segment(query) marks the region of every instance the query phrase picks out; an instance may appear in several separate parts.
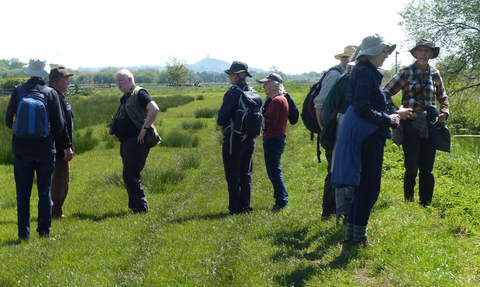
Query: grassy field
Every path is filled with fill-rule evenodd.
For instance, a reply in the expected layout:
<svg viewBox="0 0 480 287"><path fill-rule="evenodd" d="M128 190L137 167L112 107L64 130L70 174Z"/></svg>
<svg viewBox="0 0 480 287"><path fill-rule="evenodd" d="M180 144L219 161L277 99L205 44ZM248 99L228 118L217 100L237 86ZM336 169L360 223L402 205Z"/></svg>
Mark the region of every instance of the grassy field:
<svg viewBox="0 0 480 287"><path fill-rule="evenodd" d="M35 233L29 241L17 241L15 190L12 164L0 164L0 286L480 286L480 175L478 150L461 143L461 138L453 138L452 154L438 152L435 171L436 185L432 207L424 208L417 203L403 202L403 163L401 149L388 140L385 155L381 195L373 211L368 230L372 246L349 256L339 256L344 229L333 219L321 220L321 200L327 161L322 154L322 163L316 162L316 149L302 123L288 127L287 147L281 161L290 198L288 207L280 213L271 213L270 208L274 204L272 188L264 167L261 139L257 140L254 161L252 214L228 216L228 197L221 156L221 136L215 124L215 112L220 106L226 86L214 89L150 91L163 110L155 123L164 140L162 144L152 149L143 176L151 212L137 215L129 213L126 193L121 177L121 162L118 143L107 132L107 125L118 104L119 91L114 89L92 97L73 97L69 99L75 113L77 155L71 163L72 174L70 191L64 207L66 218L52 222L52 239L39 239ZM5 99L1 99L0 154L9 148L8 131L3 128ZM305 87L287 86L299 107L306 92ZM32 196L32 227L36 229L36 208L37 198L35 190ZM175 103L180 94L188 100Z"/></svg>

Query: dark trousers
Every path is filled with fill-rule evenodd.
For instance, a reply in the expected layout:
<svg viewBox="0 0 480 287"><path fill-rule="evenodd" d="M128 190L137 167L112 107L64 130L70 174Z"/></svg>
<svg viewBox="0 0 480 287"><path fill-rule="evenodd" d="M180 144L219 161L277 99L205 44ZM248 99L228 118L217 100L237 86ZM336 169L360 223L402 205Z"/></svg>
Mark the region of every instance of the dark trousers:
<svg viewBox="0 0 480 287"><path fill-rule="evenodd" d="M414 199L414 190L416 183L417 172L419 176L419 196L420 204L427 205L431 203L433 195L435 181L432 173L434 166L436 151L436 144L438 136L438 133L436 125L427 125L429 135L427 139L421 139L418 134L413 128L412 121L406 120L404 123L404 127L403 131L404 135L402 145L404 153L404 165L405 169L404 180L404 196L406 200L413 201Z"/></svg>
<svg viewBox="0 0 480 287"><path fill-rule="evenodd" d="M273 138L267 138L263 139L264 155L265 163L268 176L274 188L274 192L275 204L281 207L285 207L288 203L288 194L284 180L282 171L281 166L281 156L284 150L286 143L285 136L281 135Z"/></svg>
<svg viewBox="0 0 480 287"><path fill-rule="evenodd" d="M50 191L52 179L52 175L55 164L55 154L49 154L45 155L14 155L14 175L16 183L17 212L18 222L18 234L19 238L30 238L30 201L34 176L35 172L37 176L38 199L38 222L37 231L41 235L47 235L50 233L52 217L52 203L50 195Z"/></svg>
<svg viewBox="0 0 480 287"><path fill-rule="evenodd" d="M380 191L383 157L385 141L385 138L374 133L365 139L361 146L361 151L362 171L360 177L360 185L355 187L355 193L351 203L347 222L357 226L367 226L367 225L371 211L378 198Z"/></svg>
<svg viewBox="0 0 480 287"><path fill-rule="evenodd" d="M69 163L61 158L57 158L55 166L53 173L51 188L51 198L53 202L52 213L52 218L60 218L63 214L62 207L67 196L69 188L70 174L70 168Z"/></svg>
<svg viewBox="0 0 480 287"><path fill-rule="evenodd" d="M327 161L327 174L325 178L324 185L323 195L322 212L322 217L328 217L336 214L335 190L331 183L331 175L332 177L331 169L333 150L326 150L325 154Z"/></svg>
<svg viewBox="0 0 480 287"><path fill-rule="evenodd" d="M145 144L139 144L136 137L132 137L120 143L120 154L122 158L123 168L123 179L125 183L129 200L128 207L135 213L144 212L148 211L148 205L143 187L142 187L140 174L144 167L150 150L149 146Z"/></svg>
<svg viewBox="0 0 480 287"><path fill-rule="evenodd" d="M231 141L229 136L225 136L222 148L222 154L225 174L228 187L229 197L229 210L232 215L250 210L251 190L252 162L252 156L254 151L255 145L254 139L246 139L242 142L240 138L241 137L233 136ZM231 147L231 155L230 152L230 143Z"/></svg>

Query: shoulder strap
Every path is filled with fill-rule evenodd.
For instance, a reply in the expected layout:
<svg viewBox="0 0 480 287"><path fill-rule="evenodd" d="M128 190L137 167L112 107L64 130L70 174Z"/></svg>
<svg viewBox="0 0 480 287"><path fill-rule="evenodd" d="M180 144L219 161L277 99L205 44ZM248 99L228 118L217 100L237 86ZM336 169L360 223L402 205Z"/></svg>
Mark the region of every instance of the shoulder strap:
<svg viewBox="0 0 480 287"><path fill-rule="evenodd" d="M137 128L141 129L145 118L146 116L139 104L138 101L138 92L144 88L137 86L135 86L129 97L127 99L125 103L125 108L129 117L130 117L132 121L137 127ZM135 109L128 108L132 105L134 105Z"/></svg>
<svg viewBox="0 0 480 287"><path fill-rule="evenodd" d="M328 71L324 73L320 79L318 83L321 84L322 84L324 79L327 75L327 74L333 70L335 70L339 72L340 73L342 73L340 69L340 68L337 67L339 66L335 66L330 68L327 70Z"/></svg>

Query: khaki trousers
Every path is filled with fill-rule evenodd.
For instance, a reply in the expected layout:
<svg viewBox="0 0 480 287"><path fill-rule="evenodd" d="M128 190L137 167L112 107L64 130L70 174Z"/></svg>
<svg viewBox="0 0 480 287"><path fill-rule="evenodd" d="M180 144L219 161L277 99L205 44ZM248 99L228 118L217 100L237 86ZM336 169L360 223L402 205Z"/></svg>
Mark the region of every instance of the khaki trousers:
<svg viewBox="0 0 480 287"><path fill-rule="evenodd" d="M70 175L70 171L69 162L62 159L57 159L53 173L51 189L51 198L53 202L52 213L52 218L58 218L62 217L63 213L62 207L67 196L68 191L69 187Z"/></svg>

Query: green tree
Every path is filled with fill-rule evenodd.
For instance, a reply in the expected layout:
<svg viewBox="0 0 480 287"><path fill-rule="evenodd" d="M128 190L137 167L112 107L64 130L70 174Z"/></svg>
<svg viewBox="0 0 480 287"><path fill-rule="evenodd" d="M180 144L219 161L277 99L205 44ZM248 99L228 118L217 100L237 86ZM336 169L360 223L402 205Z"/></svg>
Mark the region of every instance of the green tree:
<svg viewBox="0 0 480 287"><path fill-rule="evenodd" d="M114 67L110 67L101 70L94 74L94 80L95 84L114 84L116 83L115 76L119 69Z"/></svg>
<svg viewBox="0 0 480 287"><path fill-rule="evenodd" d="M399 24L404 26L412 41L412 45L421 38L427 38L433 40L435 44L441 48L440 59L437 65L442 74L445 84L448 85L450 94L470 89L477 90L480 86L480 6L478 1L464 0L414 0L405 6L404 10L398 13L403 17Z"/></svg>
<svg viewBox="0 0 480 287"><path fill-rule="evenodd" d="M178 87L183 84L187 82L189 70L186 66L186 60L178 59L174 57L170 57L168 61L166 61L166 70L165 72L166 76L170 83L174 84Z"/></svg>
<svg viewBox="0 0 480 287"><path fill-rule="evenodd" d="M135 78L135 81L138 83L150 84L157 83L159 78L159 70L157 69L150 68L146 68L144 69L140 69L137 71L133 73Z"/></svg>

